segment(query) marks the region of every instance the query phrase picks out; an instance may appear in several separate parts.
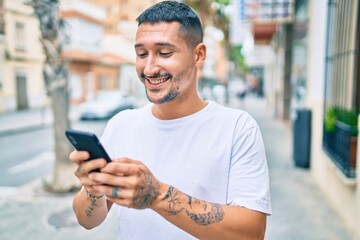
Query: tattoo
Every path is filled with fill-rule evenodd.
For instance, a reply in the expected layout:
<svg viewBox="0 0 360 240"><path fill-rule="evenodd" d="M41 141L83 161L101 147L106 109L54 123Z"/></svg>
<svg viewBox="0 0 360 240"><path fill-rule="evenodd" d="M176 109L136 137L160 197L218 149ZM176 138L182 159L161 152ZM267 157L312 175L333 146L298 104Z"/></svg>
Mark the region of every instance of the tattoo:
<svg viewBox="0 0 360 240"><path fill-rule="evenodd" d="M209 212L205 213L193 213L187 210L186 209L186 214L195 222L200 225L209 225L216 222L220 222L223 218L224 216L224 212L220 204L211 204L211 209Z"/></svg>
<svg viewBox="0 0 360 240"><path fill-rule="evenodd" d="M168 190L168 191L163 199L164 200L168 199L171 195L174 189L171 185Z"/></svg>
<svg viewBox="0 0 360 240"><path fill-rule="evenodd" d="M77 172L80 173L82 169L81 167L82 166L78 167Z"/></svg>
<svg viewBox="0 0 360 240"><path fill-rule="evenodd" d="M191 208L192 204L192 197L187 195L188 199L188 204Z"/></svg>
<svg viewBox="0 0 360 240"><path fill-rule="evenodd" d="M119 188L113 188L112 191L112 196L116 198L119 197L119 192L122 190Z"/></svg>
<svg viewBox="0 0 360 240"><path fill-rule="evenodd" d="M168 199L168 208L167 206L168 212L172 215L176 215L182 211L184 209L177 207L179 206L181 202L180 199L181 195L179 191L178 191L174 188L171 185L169 188L166 196L169 196L164 200ZM174 191L175 189L175 193Z"/></svg>
<svg viewBox="0 0 360 240"><path fill-rule="evenodd" d="M163 200L166 200L168 204L167 207L168 212L172 215L176 215L183 211L196 223L199 225L209 225L223 220L225 214L220 204L216 204L210 203L196 199L188 195L182 193L174 188L175 187L170 186ZM183 205L181 200L181 199L187 198L187 204ZM207 212L208 206L211 206L211 209Z"/></svg>
<svg viewBox="0 0 360 240"><path fill-rule="evenodd" d="M145 174L145 178L142 184L136 189L135 196L133 200L133 204L138 208L145 208L151 205L156 198L159 194L159 188L160 186L158 182L148 174Z"/></svg>
<svg viewBox="0 0 360 240"><path fill-rule="evenodd" d="M85 210L86 214L87 217L91 217L92 215L92 213L94 209L97 205L96 203L97 199L95 198L91 199L90 200L90 206L87 206L89 207Z"/></svg>

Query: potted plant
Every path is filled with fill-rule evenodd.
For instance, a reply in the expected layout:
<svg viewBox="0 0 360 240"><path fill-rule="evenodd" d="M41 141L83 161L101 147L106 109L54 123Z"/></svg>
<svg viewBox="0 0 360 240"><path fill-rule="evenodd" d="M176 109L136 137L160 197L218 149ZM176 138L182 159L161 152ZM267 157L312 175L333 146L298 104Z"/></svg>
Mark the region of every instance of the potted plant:
<svg viewBox="0 0 360 240"><path fill-rule="evenodd" d="M344 173L348 177L355 177L356 159L357 145L358 127L358 120L359 110L348 110L343 108L331 107L326 110L324 118L324 146L328 153L330 157L335 163Z"/></svg>

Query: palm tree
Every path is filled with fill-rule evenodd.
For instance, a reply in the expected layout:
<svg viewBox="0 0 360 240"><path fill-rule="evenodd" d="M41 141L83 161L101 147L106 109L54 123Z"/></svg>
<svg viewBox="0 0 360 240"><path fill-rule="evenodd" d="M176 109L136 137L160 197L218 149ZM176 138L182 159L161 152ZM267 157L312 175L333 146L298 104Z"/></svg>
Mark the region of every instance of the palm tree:
<svg viewBox="0 0 360 240"><path fill-rule="evenodd" d="M71 191L77 187L77 182L72 172L73 166L68 159L69 154L72 149L63 132L70 127L69 115L68 67L67 63L61 58L62 45L64 37L62 31L64 25L62 20L59 17L59 0L30 0L26 4L33 7L35 15L39 21L41 36L40 41L44 50L45 58L43 75L48 96L50 96L54 122L55 152L56 160L54 173L52 182L47 186L47 190L58 193Z"/></svg>

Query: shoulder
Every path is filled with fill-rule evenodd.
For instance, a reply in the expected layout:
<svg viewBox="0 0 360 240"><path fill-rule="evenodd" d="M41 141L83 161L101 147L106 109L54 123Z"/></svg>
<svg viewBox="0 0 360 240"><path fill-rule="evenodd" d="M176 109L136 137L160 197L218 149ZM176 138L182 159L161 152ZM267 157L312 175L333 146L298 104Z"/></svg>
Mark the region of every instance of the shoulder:
<svg viewBox="0 0 360 240"><path fill-rule="evenodd" d="M235 128L239 128L243 131L245 131L252 128L259 126L258 125L254 118L247 112L243 110L221 105L216 103L211 103L214 105L213 108L213 112L215 116L219 118L224 122L227 124L232 123Z"/></svg>
<svg viewBox="0 0 360 240"><path fill-rule="evenodd" d="M139 108L133 109L129 109L122 111L118 113L109 120L109 124L117 124L123 122L133 121L142 117L144 117L149 113L150 109L150 104L147 104Z"/></svg>

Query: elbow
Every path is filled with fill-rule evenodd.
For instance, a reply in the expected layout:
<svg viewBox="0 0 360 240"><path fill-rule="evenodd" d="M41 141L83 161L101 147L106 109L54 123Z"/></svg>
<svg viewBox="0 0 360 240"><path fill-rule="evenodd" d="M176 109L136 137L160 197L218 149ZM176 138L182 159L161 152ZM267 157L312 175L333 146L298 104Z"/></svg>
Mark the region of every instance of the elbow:
<svg viewBox="0 0 360 240"><path fill-rule="evenodd" d="M81 223L79 220L78 222L81 226L87 230L90 230L94 228L96 226L89 225L85 223Z"/></svg>
<svg viewBox="0 0 360 240"><path fill-rule="evenodd" d="M77 220L80 226L81 226L87 230L90 230L100 225L103 221L103 220L98 221L94 221L90 219L86 219L84 220L80 217L77 216Z"/></svg>
<svg viewBox="0 0 360 240"><path fill-rule="evenodd" d="M251 238L248 239L260 240L264 240L265 239L266 227L266 220L263 224L259 224L259 226L254 232Z"/></svg>

